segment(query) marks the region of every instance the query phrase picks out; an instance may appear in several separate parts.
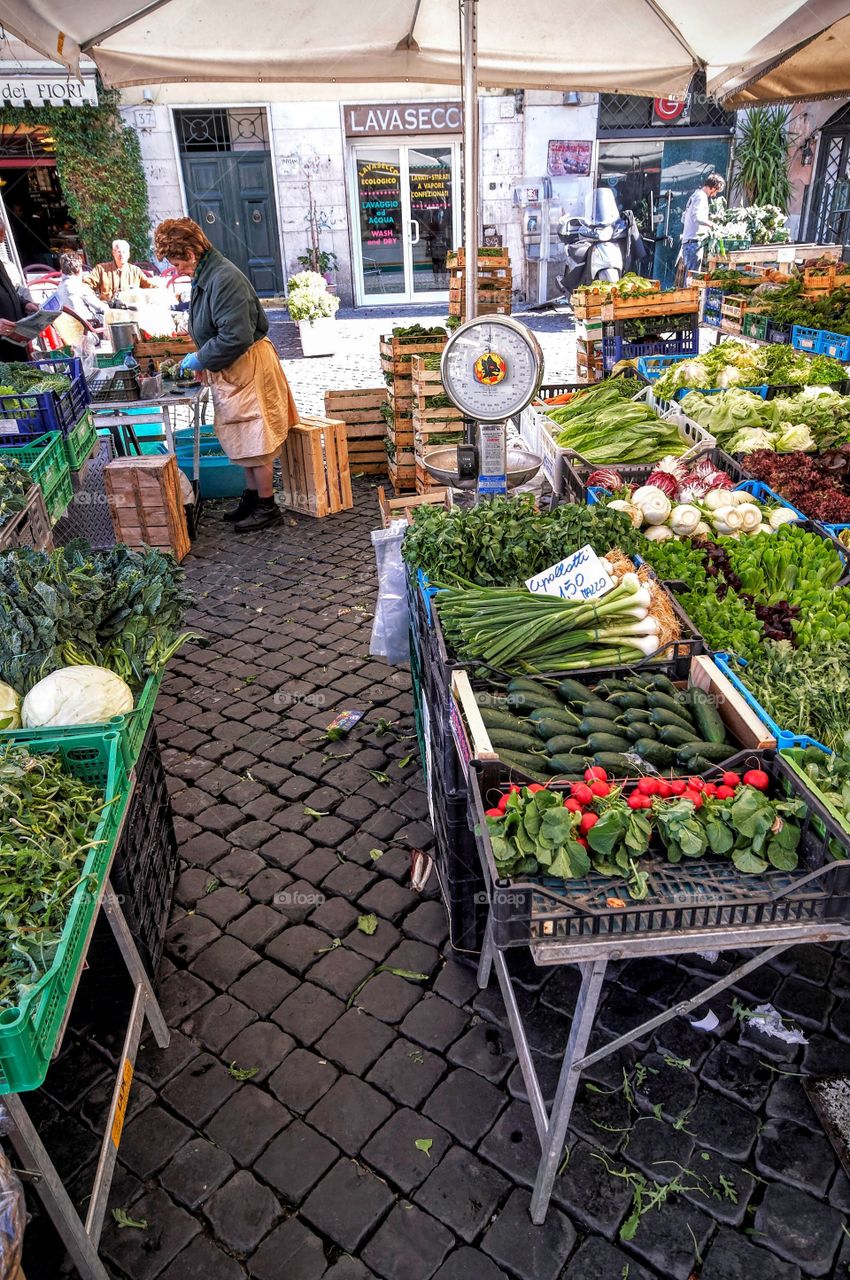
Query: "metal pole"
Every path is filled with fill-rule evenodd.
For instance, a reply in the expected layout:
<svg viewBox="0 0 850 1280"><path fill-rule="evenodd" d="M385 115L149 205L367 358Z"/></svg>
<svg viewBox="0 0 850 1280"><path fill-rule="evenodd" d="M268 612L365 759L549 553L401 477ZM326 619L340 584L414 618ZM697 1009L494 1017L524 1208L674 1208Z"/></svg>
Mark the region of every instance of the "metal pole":
<svg viewBox="0 0 850 1280"><path fill-rule="evenodd" d="M464 150L463 155L464 190L465 304L465 319L470 320L477 315L478 212L479 152L477 52L477 12L478 0L459 0L462 14L463 45Z"/></svg>

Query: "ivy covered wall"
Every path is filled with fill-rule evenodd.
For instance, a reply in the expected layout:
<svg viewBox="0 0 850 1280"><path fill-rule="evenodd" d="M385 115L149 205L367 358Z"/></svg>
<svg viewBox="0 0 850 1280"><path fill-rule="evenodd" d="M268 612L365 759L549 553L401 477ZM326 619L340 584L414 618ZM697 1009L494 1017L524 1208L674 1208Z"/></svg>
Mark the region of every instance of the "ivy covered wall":
<svg viewBox="0 0 850 1280"><path fill-rule="evenodd" d="M7 125L22 123L47 126L54 139L57 169L70 214L83 241L90 264L111 258L111 243L116 237L130 241L132 259L150 259L150 227L147 186L141 162L138 134L123 122L118 111L118 91L106 89L98 85L99 105L62 108L0 108L0 123Z"/></svg>

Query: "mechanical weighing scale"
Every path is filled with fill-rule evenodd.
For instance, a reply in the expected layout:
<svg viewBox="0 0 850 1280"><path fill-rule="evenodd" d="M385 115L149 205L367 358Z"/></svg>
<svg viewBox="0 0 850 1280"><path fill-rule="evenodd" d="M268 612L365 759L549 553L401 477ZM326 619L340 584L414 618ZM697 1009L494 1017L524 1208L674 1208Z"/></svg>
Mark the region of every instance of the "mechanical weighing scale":
<svg viewBox="0 0 850 1280"><path fill-rule="evenodd" d="M428 472L444 484L466 489L476 488L478 498L498 495L530 479L542 465L540 457L522 449L507 448L506 421L526 407L539 389L543 375L543 355L535 336L523 325L508 317L496 315L469 319L450 336L441 358L441 376L446 395L465 417L467 443L435 452L424 462Z"/></svg>

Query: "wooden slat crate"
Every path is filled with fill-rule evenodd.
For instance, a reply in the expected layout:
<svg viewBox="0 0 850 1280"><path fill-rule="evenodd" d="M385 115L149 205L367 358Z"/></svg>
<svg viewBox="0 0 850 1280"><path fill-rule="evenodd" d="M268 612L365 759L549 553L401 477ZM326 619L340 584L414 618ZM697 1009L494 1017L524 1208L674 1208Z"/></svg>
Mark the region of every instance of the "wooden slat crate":
<svg viewBox="0 0 850 1280"><path fill-rule="evenodd" d="M0 528L0 551L23 547L30 547L36 550L53 550L51 524L40 485L34 484L29 490L24 507L8 518Z"/></svg>
<svg viewBox="0 0 850 1280"><path fill-rule="evenodd" d="M745 312L749 309L750 299L745 295L726 294L721 305L721 326L728 332L738 334L742 332Z"/></svg>
<svg viewBox="0 0 850 1280"><path fill-rule="evenodd" d="M440 481L431 476L423 465L417 463L415 470L415 486L417 494L426 494L433 491L438 490L442 487Z"/></svg>
<svg viewBox="0 0 850 1280"><path fill-rule="evenodd" d="M388 474L389 480L397 495L405 490L412 491L416 486L416 466L408 464L402 467L397 465L394 460L388 459Z"/></svg>
<svg viewBox="0 0 850 1280"><path fill-rule="evenodd" d="M487 269L493 268L510 267L510 262L508 249L500 249L498 253L488 252L484 253L479 248L478 264L480 269L486 265ZM465 267L465 249L461 247L447 255L447 267L451 269Z"/></svg>
<svg viewBox="0 0 850 1280"><path fill-rule="evenodd" d="M132 547L149 546L172 552L180 562L190 550L190 544L176 459L173 454L138 457L118 458L106 464L103 470L104 484L116 539Z"/></svg>
<svg viewBox="0 0 850 1280"><path fill-rule="evenodd" d="M478 302L477 309L478 316L493 315L510 315L512 311L512 304L508 302L493 303L493 302ZM461 301L450 301L448 309L448 315L465 318L465 304Z"/></svg>
<svg viewBox="0 0 850 1280"><path fill-rule="evenodd" d="M601 289L591 286L588 290L582 289L581 293L574 293L571 298L571 304L576 318L584 320L592 318L600 319L602 306L610 301L613 295L611 291ZM660 281L652 280L647 283L653 284L655 292L660 292L661 287ZM647 298L655 295L648 293Z"/></svg>
<svg viewBox="0 0 850 1280"><path fill-rule="evenodd" d="M411 362L413 356L419 354L441 354L448 337L447 333L444 339L401 339L388 335L380 338L380 358L382 371L395 377L410 378Z"/></svg>
<svg viewBox="0 0 850 1280"><path fill-rule="evenodd" d="M283 501L287 508L318 518L351 508L353 504L345 423L338 419L319 417L304 417L300 424L291 427L281 454Z"/></svg>
<svg viewBox="0 0 850 1280"><path fill-rule="evenodd" d="M382 409L388 402L387 387L325 391L325 412L327 417L342 420L346 425L350 474L387 475L387 462L385 445L386 423Z"/></svg>
<svg viewBox="0 0 850 1280"><path fill-rule="evenodd" d="M396 377L392 385L389 389L389 402L396 416L409 416L413 405L413 395L412 382L410 378L400 378Z"/></svg>
<svg viewBox="0 0 850 1280"><path fill-rule="evenodd" d="M137 360L148 359L162 359L170 357L181 357L198 349L190 336L186 334L173 336L165 339L148 341L140 340L133 344L133 355Z"/></svg>
<svg viewBox="0 0 850 1280"><path fill-rule="evenodd" d="M602 304L601 315L603 320L618 320L644 316L697 313L699 308L699 289L695 286L682 289L665 291L639 298L620 298L616 296Z"/></svg>
<svg viewBox="0 0 850 1280"><path fill-rule="evenodd" d="M411 494L389 499L383 487L379 487L377 493L383 528L387 528L391 520L406 517L408 524L413 523L412 513L420 505L444 505L448 511L452 509L452 490L447 488L437 488L424 495Z"/></svg>
<svg viewBox="0 0 850 1280"><path fill-rule="evenodd" d="M477 275L477 286L480 291L491 289L510 289L512 284L512 271L510 267L484 268L479 264ZM450 293L462 292L465 285L465 269L460 268L450 271Z"/></svg>
<svg viewBox="0 0 850 1280"><path fill-rule="evenodd" d="M421 409L415 408L413 418L414 437L425 437L432 435L463 430L463 416L459 410L452 408Z"/></svg>

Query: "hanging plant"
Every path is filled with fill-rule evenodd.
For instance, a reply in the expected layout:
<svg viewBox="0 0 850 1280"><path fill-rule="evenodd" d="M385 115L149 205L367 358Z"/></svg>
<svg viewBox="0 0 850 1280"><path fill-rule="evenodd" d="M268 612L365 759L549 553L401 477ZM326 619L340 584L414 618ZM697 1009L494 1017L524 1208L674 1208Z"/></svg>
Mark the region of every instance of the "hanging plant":
<svg viewBox="0 0 850 1280"><path fill-rule="evenodd" d="M791 111L786 107L756 107L745 112L742 128L736 142L733 172L733 185L741 194L745 205L776 206L786 214L792 194L789 172L790 165L788 125Z"/></svg>
<svg viewBox="0 0 850 1280"><path fill-rule="evenodd" d="M0 124L42 126L48 129L54 141L57 170L70 215L81 237L90 263L110 260L112 240L119 238L129 240L132 258L145 259L150 257L150 227L147 186L136 132L125 124L119 113L118 91L106 89L98 82L98 107L87 105L70 108L0 108Z"/></svg>

